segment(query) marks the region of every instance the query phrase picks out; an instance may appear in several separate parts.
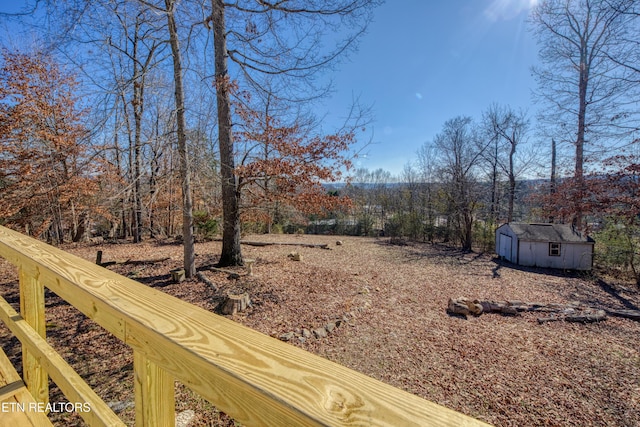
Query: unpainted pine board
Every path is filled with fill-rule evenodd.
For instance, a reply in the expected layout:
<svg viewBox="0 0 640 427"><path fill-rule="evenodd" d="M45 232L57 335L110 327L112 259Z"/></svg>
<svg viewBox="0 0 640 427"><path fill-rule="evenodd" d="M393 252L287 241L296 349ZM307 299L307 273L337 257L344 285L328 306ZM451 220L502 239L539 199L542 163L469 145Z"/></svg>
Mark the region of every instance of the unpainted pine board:
<svg viewBox="0 0 640 427"><path fill-rule="evenodd" d="M44 412L39 411L29 410L36 408L36 403L32 396L26 388L20 377L4 352L0 348L0 380L3 384L4 391L0 390L0 426L20 427L24 426L45 427L50 427L53 425ZM22 404L25 410L21 410L19 404Z"/></svg>
<svg viewBox="0 0 640 427"><path fill-rule="evenodd" d="M20 341L25 348L38 359L51 378L59 387L69 402L88 405L91 410L78 413L89 425L97 427L101 426L106 427L125 426L113 411L53 348L34 330L19 315L4 298L0 297L0 318Z"/></svg>

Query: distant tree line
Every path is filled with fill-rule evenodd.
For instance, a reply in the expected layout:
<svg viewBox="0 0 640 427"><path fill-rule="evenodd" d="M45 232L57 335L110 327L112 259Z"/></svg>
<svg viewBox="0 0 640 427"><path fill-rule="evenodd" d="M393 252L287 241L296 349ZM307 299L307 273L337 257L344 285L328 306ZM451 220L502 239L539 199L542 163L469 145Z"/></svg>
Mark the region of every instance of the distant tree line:
<svg viewBox="0 0 640 427"><path fill-rule="evenodd" d="M517 112L508 107L493 105L488 108L480 122L476 122L469 117L456 117L446 122L432 141L424 144L415 155L415 159L407 164L400 176L394 177L382 170L370 171L359 168L352 177L352 182L342 190L353 202L351 217L360 234L410 238L431 242L438 241L457 245L468 251L477 245L486 250L492 249L493 232L499 223L532 218L530 199L533 180L523 180L528 172L532 176L539 169L535 162L538 155L528 143L529 133L529 122L524 112Z"/></svg>

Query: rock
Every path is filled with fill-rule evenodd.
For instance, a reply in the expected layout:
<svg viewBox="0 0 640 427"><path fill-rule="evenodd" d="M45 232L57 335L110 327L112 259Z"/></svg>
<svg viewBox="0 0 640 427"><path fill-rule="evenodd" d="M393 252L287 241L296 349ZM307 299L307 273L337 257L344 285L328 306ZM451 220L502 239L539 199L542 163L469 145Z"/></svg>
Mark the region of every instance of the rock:
<svg viewBox="0 0 640 427"><path fill-rule="evenodd" d="M279 337L279 339L286 342L290 341L294 338L295 334L294 332L286 332L288 333L281 334Z"/></svg>
<svg viewBox="0 0 640 427"><path fill-rule="evenodd" d="M179 268L171 270L170 271L173 282L177 282L175 283L181 282L185 280L185 270L182 268Z"/></svg>
<svg viewBox="0 0 640 427"><path fill-rule="evenodd" d="M253 265L255 264L255 260L253 259L246 259L244 260L247 270L247 275L252 276L253 274Z"/></svg>
<svg viewBox="0 0 640 427"><path fill-rule="evenodd" d="M134 401L111 401L113 402L108 402L107 404L113 411L117 413L121 412L126 409L134 407L135 405Z"/></svg>
<svg viewBox="0 0 640 427"><path fill-rule="evenodd" d="M330 322L325 325L325 330L329 333L331 333L336 327L336 323L332 322Z"/></svg>
<svg viewBox="0 0 640 427"><path fill-rule="evenodd" d="M288 256L291 260L296 261L302 261L302 257L299 252L291 252Z"/></svg>
<svg viewBox="0 0 640 427"><path fill-rule="evenodd" d="M191 421L195 416L195 411L193 410L186 410L176 414L175 425L177 427L187 427Z"/></svg>
<svg viewBox="0 0 640 427"><path fill-rule="evenodd" d="M307 339L308 338L302 337L298 337L298 341L301 343L305 343Z"/></svg>
<svg viewBox="0 0 640 427"><path fill-rule="evenodd" d="M339 246L343 245L343 242L341 240L337 240L339 241L336 241L336 245Z"/></svg>
<svg viewBox="0 0 640 427"><path fill-rule="evenodd" d="M302 331L302 337L306 338L310 338L312 335L311 331L305 328L303 328Z"/></svg>
<svg viewBox="0 0 640 427"><path fill-rule="evenodd" d="M316 328L318 329L314 329L313 332L314 336L319 339L327 337L327 332L325 328Z"/></svg>

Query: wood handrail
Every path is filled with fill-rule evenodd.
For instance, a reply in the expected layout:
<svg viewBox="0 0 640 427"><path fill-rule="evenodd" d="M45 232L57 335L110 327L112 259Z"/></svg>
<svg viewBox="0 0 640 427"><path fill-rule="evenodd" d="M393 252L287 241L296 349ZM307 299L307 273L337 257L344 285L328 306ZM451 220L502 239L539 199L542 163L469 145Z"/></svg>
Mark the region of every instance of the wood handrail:
<svg viewBox="0 0 640 427"><path fill-rule="evenodd" d="M49 374L69 401L88 404L88 410L79 413L86 423L92 426L113 427L126 426L111 409L67 363L9 304L5 299L0 297L0 318L20 341L40 363L41 367ZM23 367L23 371L26 371L27 367Z"/></svg>
<svg viewBox="0 0 640 427"><path fill-rule="evenodd" d="M263 334L120 275L75 256L4 227L0 227L0 255L19 268L33 272L41 283L128 345L133 348L136 403L136 425L174 425L173 379L179 380L233 418L248 426L345 426L356 425L379 426L478 426L487 424L421 398Z"/></svg>

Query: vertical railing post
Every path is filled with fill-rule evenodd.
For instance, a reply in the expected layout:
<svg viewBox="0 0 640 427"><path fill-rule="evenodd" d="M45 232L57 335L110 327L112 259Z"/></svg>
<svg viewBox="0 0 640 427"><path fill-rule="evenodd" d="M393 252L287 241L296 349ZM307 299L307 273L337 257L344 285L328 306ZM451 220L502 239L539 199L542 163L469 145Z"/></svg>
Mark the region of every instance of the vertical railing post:
<svg viewBox="0 0 640 427"><path fill-rule="evenodd" d="M163 369L150 360L138 350L134 350L135 401L136 421L135 423L136 427L150 427L154 426L163 427L173 427L175 424L175 399L174 380L172 376Z"/></svg>
<svg viewBox="0 0 640 427"><path fill-rule="evenodd" d="M39 281L39 274L36 268L29 268L23 265L19 269L20 299L20 313L23 319L42 337L46 339L45 307L44 288L43 284ZM48 403L49 399L48 378L48 374L37 358L32 355L24 344L22 348L23 372L24 381L29 391L37 402Z"/></svg>

